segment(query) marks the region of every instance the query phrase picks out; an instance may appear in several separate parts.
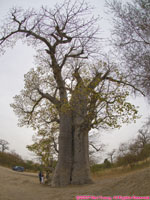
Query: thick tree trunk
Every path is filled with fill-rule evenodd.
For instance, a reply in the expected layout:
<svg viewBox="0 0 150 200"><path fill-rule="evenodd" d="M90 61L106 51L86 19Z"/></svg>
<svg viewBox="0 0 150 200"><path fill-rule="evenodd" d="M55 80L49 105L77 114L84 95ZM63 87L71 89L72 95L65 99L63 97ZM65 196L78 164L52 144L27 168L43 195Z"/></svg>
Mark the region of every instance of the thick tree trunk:
<svg viewBox="0 0 150 200"><path fill-rule="evenodd" d="M70 184L83 184L92 183L91 177L90 176L89 155L88 133L89 129L88 128L86 124L85 126L85 117L87 112L86 99L85 97L80 95L80 99L83 101L76 101L79 100L74 98L75 103L73 104L74 106L74 110L67 113L62 113L60 117L60 126L59 147L59 151L58 162L53 176L51 185L54 186L64 186Z"/></svg>
<svg viewBox="0 0 150 200"><path fill-rule="evenodd" d="M61 114L60 119L60 127L59 146L59 151L58 162L52 178L51 186L54 187L64 186L70 184L71 177L72 159L72 119L70 111L65 113Z"/></svg>
<svg viewBox="0 0 150 200"><path fill-rule="evenodd" d="M92 180L90 176L89 156L89 152L88 135L88 131L82 127L81 128L80 126L75 128L73 140L74 142L73 144L74 148L74 152L72 169L71 182L73 184L85 184L92 183Z"/></svg>
<svg viewBox="0 0 150 200"><path fill-rule="evenodd" d="M73 123L74 127L73 142L73 157L71 181L72 184L82 184L91 183L92 181L90 177L90 173L89 156L89 145L88 138L89 126L87 126L88 124L84 121L86 121L87 109L88 100L87 97L88 95L80 76L78 76L77 79L79 84L77 86L74 95L72 99L73 108Z"/></svg>

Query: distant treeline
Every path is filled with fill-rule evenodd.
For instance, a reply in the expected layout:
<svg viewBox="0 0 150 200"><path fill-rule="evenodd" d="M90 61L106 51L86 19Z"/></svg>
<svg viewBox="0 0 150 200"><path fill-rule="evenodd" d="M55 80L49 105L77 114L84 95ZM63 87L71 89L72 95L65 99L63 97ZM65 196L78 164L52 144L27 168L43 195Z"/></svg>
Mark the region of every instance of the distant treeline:
<svg viewBox="0 0 150 200"><path fill-rule="evenodd" d="M106 155L109 157L104 160L104 163L100 164L96 164L90 167L92 172L100 171L106 168L112 168L124 166L123 167L137 168L137 166L142 165L144 168L144 166L148 166L150 163L150 130L148 129L141 129L137 132L139 132L136 138L132 140L125 143L120 144L119 148L118 149L114 149Z"/></svg>
<svg viewBox="0 0 150 200"><path fill-rule="evenodd" d="M22 166L26 169L24 170L33 171L38 171L40 169L41 165L37 163L35 163L32 161L28 160L26 161L21 158L21 156L14 152L0 152L0 165L3 166L11 168L14 166Z"/></svg>

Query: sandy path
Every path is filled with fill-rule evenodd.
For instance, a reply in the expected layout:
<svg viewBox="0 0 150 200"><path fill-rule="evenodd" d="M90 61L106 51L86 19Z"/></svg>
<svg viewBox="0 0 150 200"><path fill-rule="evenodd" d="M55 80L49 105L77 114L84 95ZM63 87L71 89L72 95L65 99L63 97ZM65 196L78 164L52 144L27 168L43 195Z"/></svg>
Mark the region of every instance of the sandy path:
<svg viewBox="0 0 150 200"><path fill-rule="evenodd" d="M50 188L49 186L41 185L39 184L37 175L36 174L16 172L6 168L0 167L0 200L74 200L77 195L90 195L99 196L101 195L106 196L121 195L125 196L126 195L130 196L134 195L139 196L145 196L150 195L150 168L144 169L137 172L132 173L118 177L111 177L103 178L95 180L95 184L80 186L70 186L62 188Z"/></svg>

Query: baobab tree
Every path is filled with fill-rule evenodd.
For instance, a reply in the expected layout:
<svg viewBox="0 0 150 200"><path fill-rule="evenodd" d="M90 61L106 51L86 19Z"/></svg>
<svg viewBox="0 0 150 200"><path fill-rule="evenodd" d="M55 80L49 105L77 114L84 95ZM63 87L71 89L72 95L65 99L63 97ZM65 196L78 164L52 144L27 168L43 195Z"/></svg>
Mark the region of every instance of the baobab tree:
<svg viewBox="0 0 150 200"><path fill-rule="evenodd" d="M90 16L91 10L90 6L84 2L79 2L75 1L74 3L69 0L61 4L57 5L52 9L42 7L40 11L30 10L23 11L22 9L13 8L10 12L9 18L1 28L0 44L2 52L8 46L14 45L17 40L21 39L36 48L37 52L36 60L38 65L37 69L31 69L25 76L25 84L24 88L20 93L14 97L14 103L11 105L18 116L20 125L27 125L36 128L43 127L43 122L48 121L53 126L55 123L59 129L59 134L58 138L59 148L58 162L54 172L51 184L53 186L63 186L69 184L82 184L91 182L89 163L89 156L88 133L93 128L105 128L110 127L114 128L119 127L123 123L136 119L137 113L135 106L126 101L130 91L130 87L135 90L136 88L129 83L123 75L117 70L117 66L105 61L100 61L100 40L98 36L97 18Z"/></svg>

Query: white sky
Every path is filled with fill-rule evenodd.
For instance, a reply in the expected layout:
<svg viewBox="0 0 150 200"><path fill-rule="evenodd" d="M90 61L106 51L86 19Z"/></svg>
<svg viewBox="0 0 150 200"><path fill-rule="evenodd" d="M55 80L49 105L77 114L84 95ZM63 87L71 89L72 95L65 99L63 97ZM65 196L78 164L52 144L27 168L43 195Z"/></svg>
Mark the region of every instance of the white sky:
<svg viewBox="0 0 150 200"><path fill-rule="evenodd" d="M2 56L0 56L0 139L6 139L10 144L10 150L14 150L22 156L27 159L31 158L31 153L26 149L26 145L31 144L32 142L33 131L31 129L23 128L19 128L17 125L17 118L9 105L13 102L13 96L20 93L18 92L23 88L24 84L23 80L24 78L24 74L27 73L30 68L34 66L34 60L33 56L35 51L30 47L25 46L19 41L16 46L12 49L7 49L5 54ZM136 137L137 131L141 126L145 119L148 115L149 106L143 98L136 98L138 99L133 99L133 103L140 106L140 114L144 116L139 120L137 120L137 123L122 127L119 131L117 130L110 131L109 133L102 134L101 138L103 143L108 144L108 149L117 148L120 142L124 142L131 138ZM14 6L19 6L25 8L33 7L38 9L42 5L47 5L51 7L57 2L59 3L61 0L14 0L0 0L0 25L3 21L3 17L6 16L10 8ZM108 28L108 22L105 20L110 17L104 14L104 8L105 0L89 0L89 2L96 7L96 14L98 14L102 17L101 24L100 22L103 37L108 36L109 35Z"/></svg>

